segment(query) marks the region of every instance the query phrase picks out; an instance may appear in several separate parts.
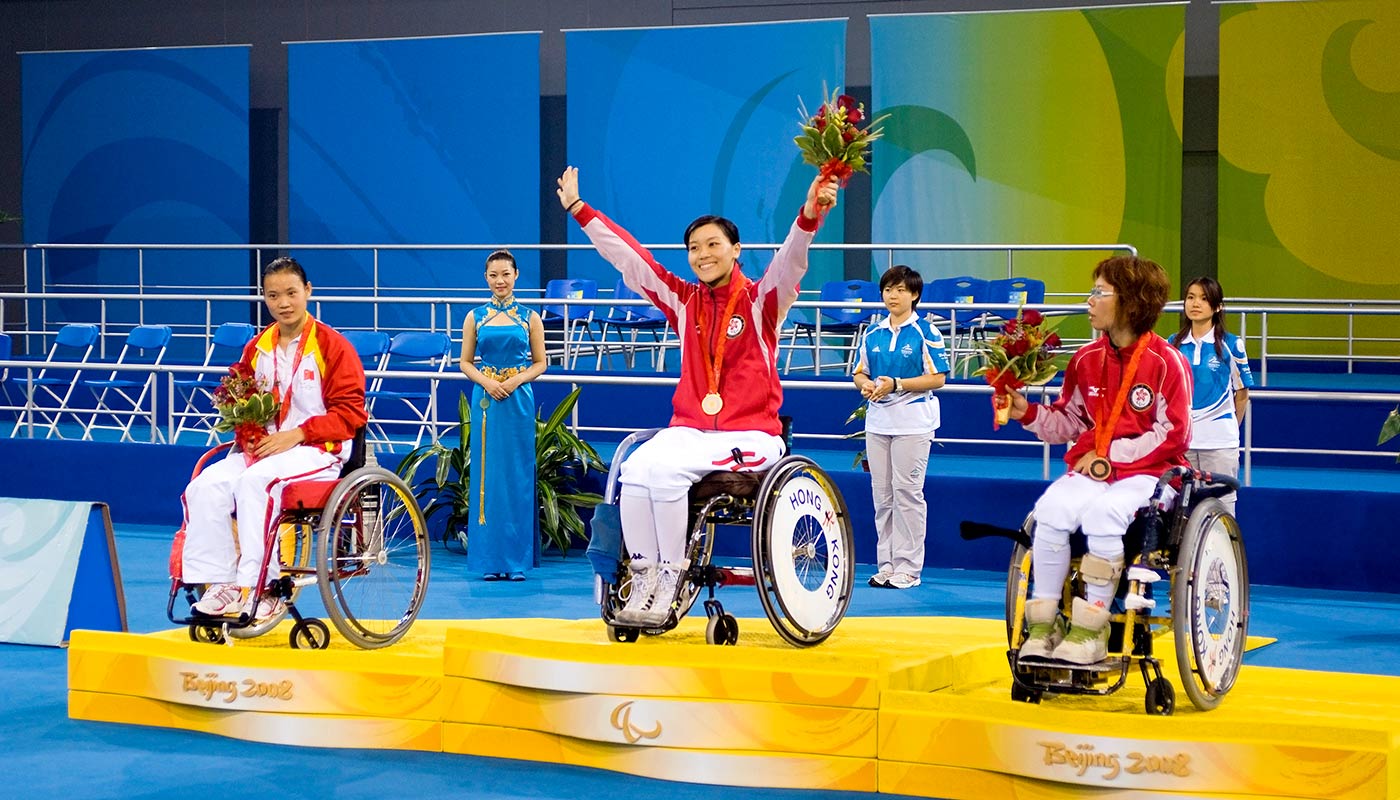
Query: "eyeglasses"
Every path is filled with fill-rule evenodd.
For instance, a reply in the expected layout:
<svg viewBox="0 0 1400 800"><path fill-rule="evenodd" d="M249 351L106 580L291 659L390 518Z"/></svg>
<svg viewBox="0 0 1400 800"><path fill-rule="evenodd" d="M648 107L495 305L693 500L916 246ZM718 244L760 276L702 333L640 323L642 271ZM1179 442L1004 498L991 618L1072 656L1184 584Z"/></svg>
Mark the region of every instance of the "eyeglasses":
<svg viewBox="0 0 1400 800"><path fill-rule="evenodd" d="M1116 294L1112 291L1107 291L1095 286L1088 294L1087 297L1087 301L1095 301L1107 298L1111 298Z"/></svg>

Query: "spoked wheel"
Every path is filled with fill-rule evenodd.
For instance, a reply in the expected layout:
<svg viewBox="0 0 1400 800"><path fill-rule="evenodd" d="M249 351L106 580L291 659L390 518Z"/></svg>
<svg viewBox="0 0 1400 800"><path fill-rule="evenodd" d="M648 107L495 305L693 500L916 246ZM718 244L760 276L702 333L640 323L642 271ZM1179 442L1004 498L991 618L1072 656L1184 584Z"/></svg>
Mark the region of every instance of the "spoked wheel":
<svg viewBox="0 0 1400 800"><path fill-rule="evenodd" d="M281 523L276 538L280 564L287 567L310 571L313 557L314 532L310 525L303 523ZM248 627L229 629L229 636L236 639L246 639L260 636L272 630L286 618L287 612L284 607L280 612L260 621L253 621ZM293 604L300 593L301 587L293 583L291 589Z"/></svg>
<svg viewBox="0 0 1400 800"><path fill-rule="evenodd" d="M1169 716L1174 712L1175 704L1175 691L1171 683L1164 676L1152 680L1147 684L1145 696L1145 712L1151 715Z"/></svg>
<svg viewBox="0 0 1400 800"><path fill-rule="evenodd" d="M192 623L188 626L189 638L194 642L208 644L223 644L227 642L221 625L213 625Z"/></svg>
<svg viewBox="0 0 1400 800"><path fill-rule="evenodd" d="M329 648L330 634L328 626L321 619L306 617L294 625L289 635L290 645L293 649L318 649L323 650Z"/></svg>
<svg viewBox="0 0 1400 800"><path fill-rule="evenodd" d="M709 645L735 645L738 640L739 630L737 620L727 612L708 618L706 630L706 640Z"/></svg>
<svg viewBox="0 0 1400 800"><path fill-rule="evenodd" d="M1249 591L1246 559L1238 523L1217 498L1207 498L1194 507L1183 529L1172 592L1172 621L1177 662L1184 690L1195 707L1202 710L1214 709L1233 686L1240 670L1246 641L1249 612Z"/></svg>
<svg viewBox="0 0 1400 800"><path fill-rule="evenodd" d="M756 583L763 609L779 634L792 645L809 646L823 642L841 621L850 603L854 579L854 550L852 526L843 500L830 477L811 460L801 456L787 456L768 472L758 494L751 534Z"/></svg>
<svg viewBox="0 0 1400 800"><path fill-rule="evenodd" d="M1029 595L1031 575L1031 566L1030 549L1018 542L1014 545L1008 567L1004 607L1008 648L1017 649L1025 639L1027 632L1025 617L1025 603ZM1033 534L1034 519L1028 516L1023 527ZM1020 622L1017 626L1018 611Z"/></svg>
<svg viewBox="0 0 1400 800"><path fill-rule="evenodd" d="M316 568L321 596L332 623L345 638L362 648L373 649L391 645L408 632L421 608L429 579L430 543L422 512L407 485L397 476L379 467L362 467L340 481L328 502L320 524Z"/></svg>

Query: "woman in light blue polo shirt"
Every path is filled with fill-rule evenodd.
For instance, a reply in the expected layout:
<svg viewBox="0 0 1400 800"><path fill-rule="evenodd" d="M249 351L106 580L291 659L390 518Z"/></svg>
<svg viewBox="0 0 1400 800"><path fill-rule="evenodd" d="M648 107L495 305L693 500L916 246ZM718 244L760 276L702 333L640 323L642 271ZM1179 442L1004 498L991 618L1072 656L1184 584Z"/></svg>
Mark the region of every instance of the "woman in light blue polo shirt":
<svg viewBox="0 0 1400 800"><path fill-rule="evenodd" d="M1192 437L1186 457L1195 469L1236 477L1239 469L1239 429L1244 417L1249 389L1254 383L1242 340L1226 331L1222 286L1213 278L1201 277L1186 284L1182 328L1170 341L1182 351L1191 368L1193 380L1192 416ZM1236 497L1233 493L1222 500L1234 514Z"/></svg>
<svg viewBox="0 0 1400 800"><path fill-rule="evenodd" d="M927 509L923 493L924 477L934 432L940 425L939 402L932 392L943 386L948 368L943 340L937 329L913 313L924 284L918 272L900 264L889 269L880 280L881 295L890 315L868 328L862 338L853 377L855 385L869 402L865 421L867 454L871 473L877 535L878 571L868 582L874 587L906 589L919 585L923 565Z"/></svg>

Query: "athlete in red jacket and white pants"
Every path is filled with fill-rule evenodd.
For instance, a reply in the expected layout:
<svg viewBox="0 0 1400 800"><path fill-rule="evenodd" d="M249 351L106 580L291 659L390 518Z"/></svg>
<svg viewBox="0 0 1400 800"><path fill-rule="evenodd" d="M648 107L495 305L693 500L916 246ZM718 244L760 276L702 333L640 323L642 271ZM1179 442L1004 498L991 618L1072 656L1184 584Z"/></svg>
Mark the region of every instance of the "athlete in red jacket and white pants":
<svg viewBox="0 0 1400 800"><path fill-rule="evenodd" d="M186 520L181 577L187 583L210 584L193 610L211 617L242 613L261 570L269 521L280 515L281 490L286 481L336 477L349 456L356 430L366 423L364 370L358 355L341 334L314 319L306 310L312 289L300 264L288 257L270 261L263 273L264 301L276 321L246 345L240 361L254 376L261 390L274 392L279 400L278 417L268 425L269 432L249 453L235 452L203 469L190 483L183 494ZM264 592L254 617L261 620L280 612L281 600ZM268 580L279 576L276 559L269 565ZM231 516L236 510L239 524L236 540L231 525Z"/></svg>
<svg viewBox="0 0 1400 800"><path fill-rule="evenodd" d="M1105 659L1109 612L1124 564L1123 535L1138 509L1145 505L1163 471L1186 464L1184 456L1191 434L1191 384L1189 368L1180 353L1152 330L1169 295L1169 279L1157 263L1135 257L1118 257L1103 261L1094 269L1095 286L1088 299L1090 325L1103 335L1077 352L1066 369L1062 391L1054 404L1031 406L1021 394L1012 392L1011 417L1051 444L1071 443L1065 459L1071 471L1051 484L1036 504L1033 549L1033 593L1027 604L1028 637L1020 652L1020 658L1045 658L1088 665ZM1070 564L1070 534L1078 527L1086 533L1089 551L1080 562L1087 598L1074 598L1069 632L1062 632L1059 622L1060 597Z"/></svg>
<svg viewBox="0 0 1400 800"><path fill-rule="evenodd" d="M736 225L720 216L702 216L690 224L683 237L697 282L687 281L667 270L625 230L580 199L577 168L569 167L558 180L558 197L604 257L621 272L624 282L662 311L681 339L681 376L673 397L674 413L669 427L634 450L622 466L620 512L625 542L631 557L632 587L627 604L616 614L619 622L654 626L664 623L684 568L688 490L704 475L716 470L765 471L785 453L778 413L782 398L777 368L778 326L794 301L807 266L807 250L825 213L836 204L838 180L814 179L798 216L762 278L756 282L745 276L738 262L741 246Z"/></svg>

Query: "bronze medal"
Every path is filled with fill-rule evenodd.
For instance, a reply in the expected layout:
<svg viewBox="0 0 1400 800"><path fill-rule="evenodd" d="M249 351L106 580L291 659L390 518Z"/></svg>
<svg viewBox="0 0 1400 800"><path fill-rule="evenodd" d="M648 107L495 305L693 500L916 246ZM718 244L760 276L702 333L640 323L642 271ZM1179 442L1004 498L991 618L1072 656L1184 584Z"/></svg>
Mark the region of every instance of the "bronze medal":
<svg viewBox="0 0 1400 800"><path fill-rule="evenodd" d="M719 393L712 392L705 395L701 404L702 411L706 414L711 416L718 415L721 411L723 407L723 400Z"/></svg>
<svg viewBox="0 0 1400 800"><path fill-rule="evenodd" d="M1107 458L1101 457L1096 457L1088 464L1088 475L1093 479L1099 481L1104 481L1111 475L1112 469L1111 463Z"/></svg>

